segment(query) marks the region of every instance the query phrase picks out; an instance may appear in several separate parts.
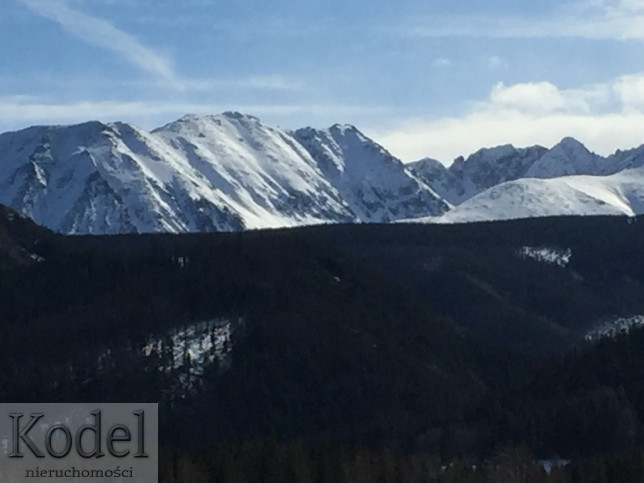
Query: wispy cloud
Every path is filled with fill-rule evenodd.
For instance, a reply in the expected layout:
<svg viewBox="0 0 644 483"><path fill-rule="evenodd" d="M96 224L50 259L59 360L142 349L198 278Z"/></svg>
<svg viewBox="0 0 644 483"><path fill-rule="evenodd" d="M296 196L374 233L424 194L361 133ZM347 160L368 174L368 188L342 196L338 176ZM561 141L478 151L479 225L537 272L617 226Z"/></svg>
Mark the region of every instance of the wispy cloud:
<svg viewBox="0 0 644 483"><path fill-rule="evenodd" d="M200 92L233 88L250 90L303 91L310 90L301 81L282 75L273 74L263 75L252 75L235 78L186 78L179 75L175 70L170 59L160 54L131 35L117 28L107 20L90 15L73 8L68 0L16 0L38 15L55 21L68 32L83 41L103 48L115 53L137 68L150 75L152 79L145 82L146 86L153 85L157 87ZM140 81L131 80L119 82L134 84ZM204 0L194 0L194 3L200 3Z"/></svg>
<svg viewBox="0 0 644 483"><path fill-rule="evenodd" d="M170 60L144 44L133 36L120 30L108 21L85 13L70 7L66 0L17 0L35 13L58 23L69 33L86 42L103 48L116 53L131 64L156 78L169 83L178 88L182 88L182 81L175 71Z"/></svg>
<svg viewBox="0 0 644 483"><path fill-rule="evenodd" d="M644 3L640 0L585 0L580 2L564 5L558 10L547 16L536 17L510 16L491 16L471 14L465 15L432 16L423 20L413 19L408 22L405 35L421 37L481 37L504 38L561 38L572 37L596 39L644 39Z"/></svg>
<svg viewBox="0 0 644 483"><path fill-rule="evenodd" d="M305 85L305 83L297 79L282 75L252 75L250 76L223 78L196 78L184 80L184 85L186 89L197 91L206 91L236 88L234 89L258 90L303 92L312 90L310 86Z"/></svg>
<svg viewBox="0 0 644 483"><path fill-rule="evenodd" d="M176 86L176 81L162 78L149 79L144 78L99 76L95 74L85 75L81 73L69 76L46 70L36 72L30 80L32 86L36 86L39 92L59 93L64 92L72 92L77 88L86 91L89 85L97 93L97 97L104 97L106 92L134 92L135 97L137 92L145 92L146 98L154 97L154 92L164 92ZM196 77L180 79L182 94L188 94L183 98L189 98L193 95L215 94L220 98L239 91L265 93L269 92L312 93L316 91L316 87L302 78L279 74L267 73L263 74L220 77ZM16 73L12 75L0 76L0 97L3 92L9 92L24 89L24 76Z"/></svg>

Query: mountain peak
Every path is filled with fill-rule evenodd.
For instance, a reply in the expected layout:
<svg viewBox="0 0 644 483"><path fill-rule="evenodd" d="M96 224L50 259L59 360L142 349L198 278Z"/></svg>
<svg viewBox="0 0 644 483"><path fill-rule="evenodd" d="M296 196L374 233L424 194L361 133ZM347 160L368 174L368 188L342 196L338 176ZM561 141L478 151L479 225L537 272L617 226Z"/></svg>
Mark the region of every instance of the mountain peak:
<svg viewBox="0 0 644 483"><path fill-rule="evenodd" d="M260 120L256 117L248 114L244 114L236 111L226 111L222 113L214 115L210 114L202 115L201 114L189 113L174 121L154 130L153 132L162 131L172 131L185 130L187 126L188 128L200 130L209 125L216 124L218 127L223 122L246 124L259 124Z"/></svg>
<svg viewBox="0 0 644 483"><path fill-rule="evenodd" d="M72 126L79 129L86 129L95 130L99 129L102 130L110 127L111 122L107 124L97 120L92 120L84 122ZM63 128L64 130L68 126L56 126L59 128Z"/></svg>
<svg viewBox="0 0 644 483"><path fill-rule="evenodd" d="M468 157L466 161L470 162L474 159L481 157L492 158L499 158L507 156L513 154L518 150L511 144L504 144L498 146L482 148L477 151Z"/></svg>
<svg viewBox="0 0 644 483"><path fill-rule="evenodd" d="M458 204L484 190L503 182L523 177L532 164L547 150L537 146L526 148L516 148L511 143L497 146L480 149L466 158L458 157L448 169L450 176L449 182L439 179L435 180L444 186L440 188L432 179L428 180L433 188L446 199L454 204Z"/></svg>
<svg viewBox="0 0 644 483"><path fill-rule="evenodd" d="M252 115L246 114L236 111L225 111L219 114L207 114L187 113L176 121L185 122L193 122L206 120L210 120L222 118L231 119L247 119L258 120L258 118Z"/></svg>
<svg viewBox="0 0 644 483"><path fill-rule="evenodd" d="M419 166L423 166L440 169L447 169L443 163L433 158L429 157L425 157L413 162L407 164L410 165Z"/></svg>
<svg viewBox="0 0 644 483"><path fill-rule="evenodd" d="M562 138L560 142L557 144L566 145L579 145L583 146L583 143L582 143L574 137L567 136L563 138Z"/></svg>
<svg viewBox="0 0 644 483"><path fill-rule="evenodd" d="M245 121L260 122L260 119L255 116L249 114L245 114L237 111L225 111L219 116L213 116L216 117L221 117L225 118L229 120L241 121Z"/></svg>
<svg viewBox="0 0 644 483"><path fill-rule="evenodd" d="M566 150L571 151L590 153L588 149L583 143L572 137L564 137L557 145L553 146L552 150L553 149L560 147Z"/></svg>
<svg viewBox="0 0 644 483"><path fill-rule="evenodd" d="M209 116L200 115L192 113L188 113L176 120L168 123L162 126L157 128L152 131L154 133L158 131L179 131L186 128L186 126L197 126L205 121Z"/></svg>
<svg viewBox="0 0 644 483"><path fill-rule="evenodd" d="M584 144L572 137L565 137L558 143L549 150L536 162L529 169L526 174L527 177L540 178L544 179L564 176L586 174L593 175L602 174L606 160L588 150Z"/></svg>
<svg viewBox="0 0 644 483"><path fill-rule="evenodd" d="M188 113L176 120L175 122L195 122L205 117L205 116L194 113Z"/></svg>
<svg viewBox="0 0 644 483"><path fill-rule="evenodd" d="M333 125L328 129L331 131L339 132L343 134L347 133L357 133L361 132L353 125L349 124L341 124L337 123Z"/></svg>

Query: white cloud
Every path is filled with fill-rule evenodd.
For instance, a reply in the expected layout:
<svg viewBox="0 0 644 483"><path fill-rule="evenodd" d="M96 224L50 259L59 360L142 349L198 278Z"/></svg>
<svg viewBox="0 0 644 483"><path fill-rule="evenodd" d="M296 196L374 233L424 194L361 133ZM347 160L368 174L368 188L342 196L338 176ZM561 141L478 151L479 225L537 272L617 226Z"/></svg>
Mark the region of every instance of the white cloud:
<svg viewBox="0 0 644 483"><path fill-rule="evenodd" d="M589 86L579 89L573 89L561 90L549 82L535 82L519 83L508 86L499 81L492 89L487 101L479 105L482 110L498 111L500 109L507 109L532 115L542 115L548 113L562 112L579 114L594 111L603 111L605 106L614 98L611 85L599 85Z"/></svg>
<svg viewBox="0 0 644 483"><path fill-rule="evenodd" d="M500 82L493 87L490 96L490 102L494 105L521 111L542 112L548 112L555 111L564 107L566 102L564 97L557 87L548 82L528 83L517 84L507 87L501 82Z"/></svg>
<svg viewBox="0 0 644 483"><path fill-rule="evenodd" d="M71 8L65 0L17 0L35 13L58 23L69 33L86 42L98 46L116 53L133 65L153 76L169 83L178 88L182 87L182 81L175 72L170 60L148 47L132 36L118 29L105 19L98 18Z"/></svg>
<svg viewBox="0 0 644 483"><path fill-rule="evenodd" d="M590 148L604 155L612 153L617 149L636 146L644 143L644 132L641 127L644 123L644 74L620 77L608 83L573 89L560 89L548 82L521 83L508 86L500 83L492 87L487 101L472 104L469 112L460 117L451 117L427 120L417 119L408 120L389 130L373 130L374 137L394 154L409 162L427 156L436 158L448 164L459 155L466 156L479 148L511 143L517 146L540 145L551 146L567 135L576 137Z"/></svg>
<svg viewBox="0 0 644 483"><path fill-rule="evenodd" d="M490 147L510 143L516 146L529 146L537 144L548 147L554 145L564 137L572 136L583 142L591 149L605 155L612 153L617 149L633 147L644 143L644 135L641 128L644 122L644 114L637 112L626 114L608 114L597 116L570 114L552 114L540 117L535 117L520 113L510 111L497 116L484 113L474 113L461 118L443 118L431 121L408 121L395 130L384 132L375 131L371 133L376 140L385 146L395 155L408 162L429 156L448 164L459 155L467 156L482 147Z"/></svg>
<svg viewBox="0 0 644 483"><path fill-rule="evenodd" d="M644 109L644 75L627 75L619 78L615 81L612 87L623 107L624 111L640 110Z"/></svg>

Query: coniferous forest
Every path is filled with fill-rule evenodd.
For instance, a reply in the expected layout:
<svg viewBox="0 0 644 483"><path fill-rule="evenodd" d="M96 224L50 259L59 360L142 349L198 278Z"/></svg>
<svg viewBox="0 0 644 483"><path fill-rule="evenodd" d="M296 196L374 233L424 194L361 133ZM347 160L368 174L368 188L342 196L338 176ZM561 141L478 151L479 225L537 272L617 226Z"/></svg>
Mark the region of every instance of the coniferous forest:
<svg viewBox="0 0 644 483"><path fill-rule="evenodd" d="M617 218L559 218L444 226L414 225L339 225L252 232L179 235L59 236L6 209L0 208L0 388L3 401L147 401L160 403L161 473L163 482L286 482L399 481L408 482L644 482L644 330L617 331L611 336L588 336L594 328L644 313L644 223Z"/></svg>

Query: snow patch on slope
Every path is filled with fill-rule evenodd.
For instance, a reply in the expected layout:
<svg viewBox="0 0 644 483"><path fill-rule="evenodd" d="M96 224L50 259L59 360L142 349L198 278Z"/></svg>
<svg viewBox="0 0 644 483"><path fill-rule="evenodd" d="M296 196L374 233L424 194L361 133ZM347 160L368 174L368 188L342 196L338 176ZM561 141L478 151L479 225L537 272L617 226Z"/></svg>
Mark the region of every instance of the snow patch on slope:
<svg viewBox="0 0 644 483"><path fill-rule="evenodd" d="M203 375L207 367L217 359L225 365L230 362L231 344L231 323L227 320L214 319L197 323L172 331L164 336L150 339L147 344L143 347L142 352L145 357L157 357L160 362L158 369L165 372L170 372L180 370L193 375L199 376Z"/></svg>
<svg viewBox="0 0 644 483"><path fill-rule="evenodd" d="M518 250L517 255L522 258L532 259L533 260L562 267L566 267L569 263L572 256L572 252L570 248L563 249L554 247L537 247L523 246Z"/></svg>
<svg viewBox="0 0 644 483"><path fill-rule="evenodd" d="M586 341L592 342L607 337L613 338L623 334L627 334L632 330L639 327L644 326L644 315L637 315L630 317L620 317L604 322L586 333L584 337Z"/></svg>
<svg viewBox="0 0 644 483"><path fill-rule="evenodd" d="M232 347L231 340L232 329L230 321L225 319L215 319L200 322L170 332L161 337L151 338L141 350L142 355L147 358L154 358L156 367L160 371L172 377L175 382L170 390L170 394L185 394L198 388L202 382L202 377L210 366L217 362L221 371L230 367Z"/></svg>

